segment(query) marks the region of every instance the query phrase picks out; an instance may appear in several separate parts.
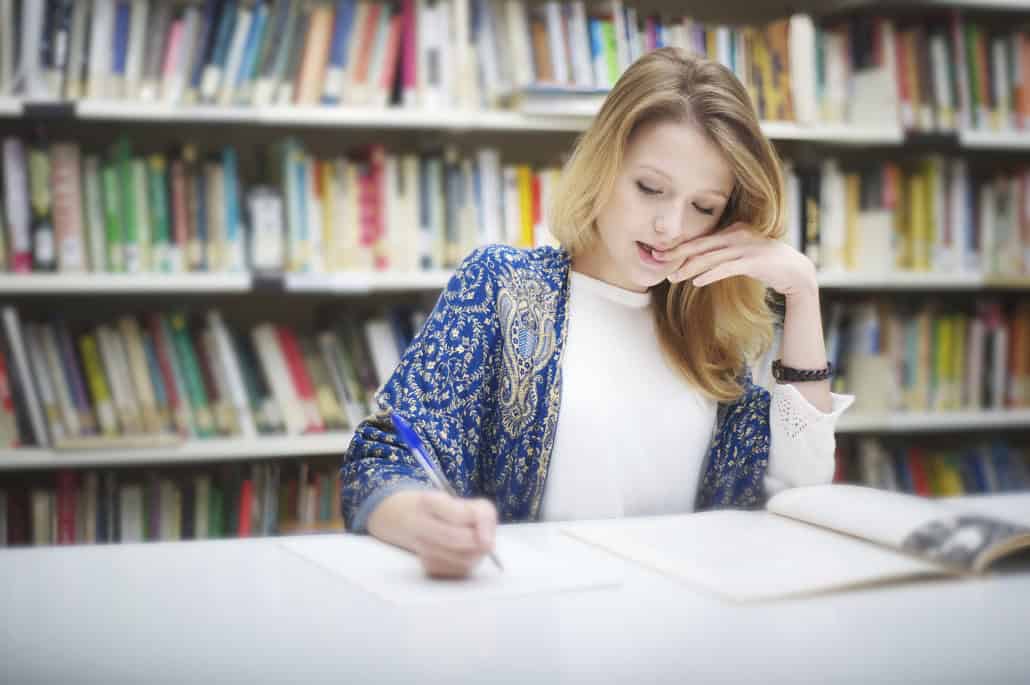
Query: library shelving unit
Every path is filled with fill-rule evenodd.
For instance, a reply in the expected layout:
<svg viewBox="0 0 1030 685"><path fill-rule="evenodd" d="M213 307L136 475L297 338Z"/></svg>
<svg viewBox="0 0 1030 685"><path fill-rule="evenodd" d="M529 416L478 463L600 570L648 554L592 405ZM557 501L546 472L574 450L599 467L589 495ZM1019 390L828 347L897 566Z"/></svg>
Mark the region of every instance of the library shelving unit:
<svg viewBox="0 0 1030 685"><path fill-rule="evenodd" d="M596 100L551 110L546 116L510 109L453 106L397 107L294 105L190 105L90 97L68 100L6 94L0 97L0 132L27 138L36 126L53 129L66 125L85 145L91 132L99 132L106 145L123 126L146 137L140 147L156 151L195 135L206 144L237 141L244 153L274 137L295 134L329 147L363 143L367 133L401 152L419 149L424 139L461 144L466 136L506 144L504 157L524 149L529 160L556 162L596 111ZM37 316L96 308L110 318L119 304L134 312L147 311L152 299L171 303L184 296L195 310L226 304L255 320L276 315L308 324L328 301L370 312L383 302L425 301L446 285L450 270L437 266L428 270L392 271L357 270L253 276L249 272L171 273L0 273L0 299L20 307L23 302ZM58 449L34 447L0 449L0 474L88 468L159 467L284 459L330 459L340 455L350 440L349 429L314 434L169 440L167 444L139 447L130 441L103 449ZM876 160L895 155L938 154L935 144L951 156L972 155L989 165L996 154L1011 165L1011 154L1030 150L1030 129L984 130L963 127L929 138L910 135L895 116L884 116L881 123L763 121L763 131L792 158L817 159L838 154ZM901 271L828 270L819 274L824 300L904 297L930 299L990 297L1021 298L1030 292L1030 274L986 277L976 270ZM1030 429L1030 408L845 414L837 429L841 436L1017 432ZM1030 16L1030 2L965 2L875 3L877 17L918 7L946 13L962 7L978 13L1021 11ZM811 3L818 25L824 18L865 12L866 2ZM748 2L729 2L738 15L732 23L746 22ZM700 2L675 6L678 13L704 12ZM168 3L182 9L178 0L153 0L132 6ZM257 3L271 13L278 1Z"/></svg>

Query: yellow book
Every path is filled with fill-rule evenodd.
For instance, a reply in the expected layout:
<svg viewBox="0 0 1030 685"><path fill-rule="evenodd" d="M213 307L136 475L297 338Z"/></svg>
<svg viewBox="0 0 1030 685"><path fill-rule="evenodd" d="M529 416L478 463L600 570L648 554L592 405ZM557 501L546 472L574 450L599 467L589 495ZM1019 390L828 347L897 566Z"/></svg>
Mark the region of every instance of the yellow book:
<svg viewBox="0 0 1030 685"><path fill-rule="evenodd" d="M910 188L907 177L899 170L895 177L896 195L896 201L894 209L894 220L893 224L894 232L892 243L894 252L894 267L899 270L909 270L911 266L911 249L908 207L908 197Z"/></svg>
<svg viewBox="0 0 1030 685"><path fill-rule="evenodd" d="M968 328L968 317L964 314L957 314L953 319L953 339L950 374L950 391L947 408L957 411L962 405L962 387L964 376L964 367L966 355L966 339Z"/></svg>
<svg viewBox="0 0 1030 685"><path fill-rule="evenodd" d="M914 173L909 180L909 193L907 199L909 212L908 229L911 248L911 270L922 271L928 270L928 261L926 257L926 238L927 232L925 211L926 203L926 178L920 173Z"/></svg>
<svg viewBox="0 0 1030 685"><path fill-rule="evenodd" d="M532 188L532 171L529 165L517 165L517 176L520 218L520 230L518 247L527 248L533 248L533 211Z"/></svg>
<svg viewBox="0 0 1030 685"><path fill-rule="evenodd" d="M335 163L331 160L316 161L319 180L322 190L321 196L322 200L321 207L323 213L322 222L322 228L323 232L322 243L326 251L327 270L332 272L342 269L336 262L338 250L334 249L336 245L335 241L337 229L336 223L340 217L340 209L336 204L336 182Z"/></svg>
<svg viewBox="0 0 1030 685"><path fill-rule="evenodd" d="M126 316L119 319L117 323L127 353L130 371L136 391L136 398L139 400L144 432L151 433L160 432L166 424L159 413L154 388L151 380L141 333L138 323L132 316Z"/></svg>
<svg viewBox="0 0 1030 685"><path fill-rule="evenodd" d="M106 435L113 436L118 434L118 426L109 390L101 362L95 336L89 332L80 337L79 342L87 382L98 417L102 432Z"/></svg>
<svg viewBox="0 0 1030 685"><path fill-rule="evenodd" d="M859 252L859 243L860 239L858 222L860 189L860 178L857 173L845 174L845 226L843 263L846 269L852 270L857 268L857 256Z"/></svg>
<svg viewBox="0 0 1030 685"><path fill-rule="evenodd" d="M963 495L964 491L960 472L955 461L955 457L951 455L942 455L933 460L934 468L935 494L946 496Z"/></svg>
<svg viewBox="0 0 1030 685"><path fill-rule="evenodd" d="M940 410L945 408L947 403L946 399L950 374L950 360L952 351L951 324L950 316L940 316L934 322L934 344L932 350L934 357L932 380L934 409Z"/></svg>
<svg viewBox="0 0 1030 685"><path fill-rule="evenodd" d="M924 166L926 173L925 198L925 230L924 258L927 271L935 266L935 256L939 223L944 217L937 217L938 197L941 187L941 163L939 158L926 161Z"/></svg>

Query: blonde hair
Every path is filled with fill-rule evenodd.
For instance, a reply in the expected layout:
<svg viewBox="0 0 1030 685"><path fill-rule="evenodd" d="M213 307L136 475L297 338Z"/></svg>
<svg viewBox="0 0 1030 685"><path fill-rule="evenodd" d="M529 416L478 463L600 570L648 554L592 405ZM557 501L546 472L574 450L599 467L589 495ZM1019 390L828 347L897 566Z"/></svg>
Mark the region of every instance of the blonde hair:
<svg viewBox="0 0 1030 685"><path fill-rule="evenodd" d="M675 48L663 48L646 54L627 69L605 100L601 110L576 145L564 169L549 210L548 223L557 240L573 257L591 247L597 239L596 219L612 192L630 138L643 126L667 120L696 126L720 149L729 163L736 182L716 230L739 221L748 222L762 237L779 238L783 231L783 183L778 156L762 132L748 93L734 75L722 65ZM698 289L687 282L659 284L651 289L658 332L664 351L685 377L708 396L721 402L741 396L739 377L748 362L767 348L772 338L773 315L768 305L764 285L752 279L737 276Z"/></svg>

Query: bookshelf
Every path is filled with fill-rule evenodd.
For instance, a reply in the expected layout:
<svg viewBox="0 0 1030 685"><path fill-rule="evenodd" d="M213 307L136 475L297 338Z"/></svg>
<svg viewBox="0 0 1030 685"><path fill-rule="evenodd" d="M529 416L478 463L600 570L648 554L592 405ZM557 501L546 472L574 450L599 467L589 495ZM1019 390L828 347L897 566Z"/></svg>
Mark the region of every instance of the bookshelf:
<svg viewBox="0 0 1030 685"><path fill-rule="evenodd" d="M248 461L288 457L318 457L342 454L351 438L351 432L329 432L320 434L293 436L263 436L259 438L215 438L185 441L180 444L142 448L68 450L37 448L0 449L0 471L16 471L28 469L65 469L71 467L106 467L174 465L211 462Z"/></svg>
<svg viewBox="0 0 1030 685"><path fill-rule="evenodd" d="M901 412L878 414L844 414L837 426L837 434L873 433L886 434L929 433L968 431L1000 429L1024 429L1030 425L1030 409L983 410L918 412Z"/></svg>
<svg viewBox="0 0 1030 685"><path fill-rule="evenodd" d="M235 202L242 217L248 189L269 185L283 198L289 192L267 168L276 164L260 157L264 151L287 149L311 169L342 160L360 167L374 163L365 148L372 146L400 165L406 155L417 155L421 170L439 162L457 170L463 182L470 167L481 181L488 173L479 152L486 149L497 154L504 167L517 166L540 183L540 197L532 201L535 212L542 205L551 175L560 165L562 154L595 114L603 88L582 97L535 101L520 89L520 66L496 44L491 57L485 32L475 40L465 31L445 35L450 49L430 40L421 44L444 64L442 71L457 76L445 82L418 82L415 97L409 98L406 66L395 66L394 85L401 86L391 107L374 104L377 93L351 101L346 92L330 104L317 104L319 97L301 96L304 71L299 58L279 83L296 87L284 105L278 96L258 104L256 88L245 82L204 95L202 83L194 98L165 98L162 83L149 99L96 95L88 82L96 73L84 73L78 96L66 98L51 92L14 93L0 81L0 138L18 137L31 152L34 127L52 128L50 139L78 142L83 158L91 154L100 164L119 163L113 141L124 128L132 148L129 160L164 155L167 166L183 159L184 141L198 149L196 176L207 181L205 167L217 168L222 180L239 190ZM374 270L371 254L383 245L361 245L362 260L342 267L308 269L284 263L282 271L227 271L221 265L171 273L88 271L0 273L0 298L25 310L27 319L40 324L73 312L78 320L114 322L124 313L144 318L158 301L161 313L173 312L181 295L194 315L214 308L224 313L233 334L246 337L257 322L281 323L304 339L326 322L370 322L388 308L416 308L447 284L454 258L426 260L416 269L409 258L394 259L390 270ZM986 191L996 170L1003 170L1012 182L1026 178L1030 189L1030 99L1023 105L1012 99L1009 109L1025 112L999 125L939 124L947 104L923 101L932 111L928 125L917 116L914 124L902 116L905 95L886 63L858 67L847 62L860 50L826 53L841 61L853 92L834 103L842 93L832 79L794 92L796 117L763 110L762 128L794 170L817 168L828 158L839 162L844 175L874 166L873 186L894 174L895 189L924 183L922 192L943 173L950 174L953 159L968 160L973 168L961 181L972 196ZM23 472L58 472L87 468L202 467L230 463L243 467L250 461L336 459L350 439L349 429L332 428L322 433L306 434L295 430L249 437L192 437L154 447L67 450L33 447L0 449L0 472L11 477ZM824 268L818 277L826 301L933 302L945 309L983 300L1012 304L1030 290L1030 258L1020 270L927 264L892 269L891 252L876 263ZM941 28L932 22L953 18L952 9L968 10L960 21L992 30L1013 18L1009 10L1030 14L1030 2L970 2L812 3L800 5L814 11L810 28L831 44L856 16L873 16L877 22L890 22L902 46L922 29ZM877 414L846 413L837 429L843 441L874 436L952 436L963 431L1021 435L1030 427L1030 408L1016 404L1012 408L939 411L911 410ZM669 42L696 50L698 34L714 58L731 57L732 67L758 93L745 59L723 50L752 12L759 14L770 10L750 3L729 2L740 18L724 24L705 18L680 24L680 16L713 10L709 3L661 4L663 17L647 16L655 4L624 1L620 5L635 12L636 33L664 30ZM993 253L971 255L978 261L1000 263L1017 249L1030 250L1030 216L1023 242L990 244ZM939 221L925 220L907 233L919 234L932 257ZM424 238L418 231L390 237L388 225L383 231L392 249L408 250ZM199 13L201 4L167 0L124 4L154 8L167 4ZM109 72L99 71L100 92L112 76L122 88L131 78L116 71L115 59ZM970 213L961 227L980 237L988 220ZM288 216L278 228L284 253L293 249ZM515 242L509 225L498 234L477 236L483 240ZM926 170L911 163L929 157L946 159L942 166ZM440 0L444 6L481 8L478 0ZM132 35L115 42L112 52L134 50ZM767 20L785 18L764 16L748 35L753 39L768 28ZM850 80L850 67L864 79L878 83L879 91ZM891 13L916 7L942 16L925 20L911 12ZM228 73L231 55L219 66L211 54L202 67L216 66ZM444 182L438 202L449 203L452 190ZM467 64L459 64L462 55L483 72L471 75ZM489 74L504 78L506 90L501 94ZM137 37L137 49L142 56L152 49ZM909 239L899 233L880 243L895 246L895 238ZM522 11L523 4L510 0L510 12ZM270 9L280 6L279 0L257 3ZM374 322L381 333L388 320L379 317ZM801 21L798 34L804 45L806 24ZM528 42L530 61L540 47ZM0 44L11 34L0 26ZM378 210L394 211L385 199ZM826 231L815 241L831 242ZM527 20L541 20L528 8ZM201 348L204 342L198 337L189 343ZM214 371L207 383L221 383ZM416 3L390 3L402 9ZM452 240L433 233L433 241ZM855 221L861 236L867 226ZM629 54L641 48L627 43ZM146 33L148 41L162 33ZM370 367L378 361L364 357ZM538 62L527 66L539 72ZM289 138L290 146L276 147ZM431 230L445 233L436 223ZM808 237L798 237L800 248Z"/></svg>
<svg viewBox="0 0 1030 685"><path fill-rule="evenodd" d="M26 274L6 274L0 274L0 294L12 296L22 294L79 294L110 295L177 293L242 293L252 290L252 276L247 273L132 274L102 273L61 274L34 273Z"/></svg>

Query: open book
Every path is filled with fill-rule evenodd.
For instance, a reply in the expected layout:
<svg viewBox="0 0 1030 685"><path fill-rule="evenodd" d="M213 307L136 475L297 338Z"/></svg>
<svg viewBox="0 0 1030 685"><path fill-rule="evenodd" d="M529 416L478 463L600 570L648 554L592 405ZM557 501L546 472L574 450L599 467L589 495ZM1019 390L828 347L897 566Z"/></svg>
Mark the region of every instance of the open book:
<svg viewBox="0 0 1030 685"><path fill-rule="evenodd" d="M723 510L672 516L572 523L561 527L567 534L721 596L741 602L809 594L921 576L980 573L997 560L1030 548L1030 497L1013 499L1012 517L964 511L960 504L854 485L833 484L789 489L769 499L765 511Z"/></svg>

